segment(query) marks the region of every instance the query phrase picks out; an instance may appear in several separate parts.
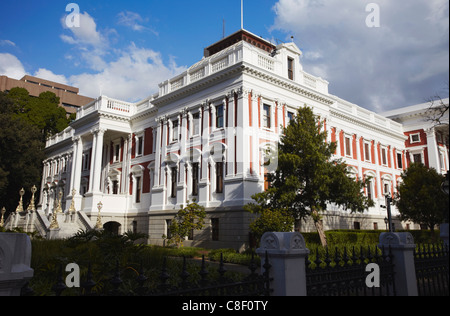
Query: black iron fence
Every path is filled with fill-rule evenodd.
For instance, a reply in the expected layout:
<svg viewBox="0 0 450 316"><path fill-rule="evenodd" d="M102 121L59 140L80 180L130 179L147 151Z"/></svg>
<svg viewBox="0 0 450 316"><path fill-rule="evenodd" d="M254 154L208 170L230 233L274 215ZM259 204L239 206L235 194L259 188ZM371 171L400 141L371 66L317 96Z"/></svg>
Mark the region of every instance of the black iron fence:
<svg viewBox="0 0 450 316"><path fill-rule="evenodd" d="M441 245L426 245L418 246L414 255L418 291L420 296L449 296L449 250L448 245L443 244Z"/></svg>
<svg viewBox="0 0 450 316"><path fill-rule="evenodd" d="M200 266L195 274L192 273L192 264L189 270L187 260L184 256L181 272L177 275L171 275L167 263L167 258L164 259L159 275L156 280L146 276L143 267L135 271L137 276L133 280L123 274L130 267L121 267L118 262L110 277L106 281L96 282L90 264L86 275L81 282L77 292L79 296L270 296L271 291L269 274L271 267L267 254L266 255L261 275L256 272L258 268L253 256L249 267L250 273L237 281L229 277L222 256L217 271L218 277L211 278L204 255ZM55 283L52 287L52 295L59 296L65 295L69 290L66 285L63 275L63 266L55 274ZM36 292L27 284L22 290L22 296L36 296L41 294Z"/></svg>
<svg viewBox="0 0 450 316"><path fill-rule="evenodd" d="M350 254L345 247L342 256L336 248L334 256L330 255L328 248L322 257L317 249L315 259L312 263L308 258L306 272L307 292L308 296L395 296L396 294L394 275L394 267L391 249L379 249L377 246L373 251L369 246L366 250L361 247L357 252L354 247ZM369 287L367 283L369 275L365 268L371 263L375 263L379 269L379 285Z"/></svg>

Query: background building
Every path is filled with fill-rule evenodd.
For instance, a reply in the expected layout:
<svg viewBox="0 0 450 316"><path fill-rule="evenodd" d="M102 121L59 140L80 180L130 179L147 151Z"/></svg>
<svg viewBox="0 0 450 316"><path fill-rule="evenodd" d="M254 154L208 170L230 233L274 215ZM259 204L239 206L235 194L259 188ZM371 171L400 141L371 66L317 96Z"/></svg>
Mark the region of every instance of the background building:
<svg viewBox="0 0 450 316"><path fill-rule="evenodd" d="M383 113L383 115L396 121L402 124L406 136L407 160L408 164L413 162L425 164L428 167L436 169L439 173L444 174L449 170L449 115L448 110L441 118L441 113L440 108L448 108L449 104L449 98L433 102L433 105L429 102L417 105L406 107ZM438 123L435 118L439 118Z"/></svg>
<svg viewBox="0 0 450 316"><path fill-rule="evenodd" d="M13 88L17 87L24 88L29 92L30 96L38 97L43 92L50 91L60 98L60 106L64 108L68 114L76 113L76 110L80 107L92 102L94 99L77 94L80 92L78 88L50 81L39 78L26 75L19 80L13 79L6 76L0 76L0 91L9 91Z"/></svg>

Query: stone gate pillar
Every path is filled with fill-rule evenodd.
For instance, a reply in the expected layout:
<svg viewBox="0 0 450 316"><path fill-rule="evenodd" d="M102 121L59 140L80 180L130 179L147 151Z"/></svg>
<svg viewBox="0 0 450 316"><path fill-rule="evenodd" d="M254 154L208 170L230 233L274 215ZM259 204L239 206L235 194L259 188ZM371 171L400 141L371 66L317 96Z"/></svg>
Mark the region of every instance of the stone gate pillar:
<svg viewBox="0 0 450 316"><path fill-rule="evenodd" d="M379 245L380 249L383 245L386 250L391 246L393 257L395 277L395 281L396 291L398 296L418 296L417 282L415 269L414 252L416 245L415 246L413 236L409 233L381 233L379 240L380 244Z"/></svg>
<svg viewBox="0 0 450 316"><path fill-rule="evenodd" d="M267 251L269 262L272 266L270 270L270 278L274 278L270 285L273 290L272 296L307 296L306 285L306 258L309 253L305 243L304 237L299 233L268 233L264 234L261 240L261 247L255 251L261 258L262 266Z"/></svg>
<svg viewBox="0 0 450 316"><path fill-rule="evenodd" d="M31 242L29 238L26 234L6 233L0 233L0 296L20 296L21 288L33 277L34 271L30 268L31 258Z"/></svg>

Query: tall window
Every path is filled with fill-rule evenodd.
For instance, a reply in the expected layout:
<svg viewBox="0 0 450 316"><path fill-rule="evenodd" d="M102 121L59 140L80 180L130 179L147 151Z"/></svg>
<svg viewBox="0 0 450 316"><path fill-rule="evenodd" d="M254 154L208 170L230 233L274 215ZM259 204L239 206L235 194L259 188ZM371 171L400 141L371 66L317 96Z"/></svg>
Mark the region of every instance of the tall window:
<svg viewBox="0 0 450 316"><path fill-rule="evenodd" d="M413 158L414 163L422 163L422 155L420 154L415 154L414 153Z"/></svg>
<svg viewBox="0 0 450 316"><path fill-rule="evenodd" d="M224 178L223 176L224 172L224 163L222 162L217 162L216 165L216 193L223 193L223 186L224 186L223 182Z"/></svg>
<svg viewBox="0 0 450 316"><path fill-rule="evenodd" d="M352 155L351 148L351 138L349 137L345 137L345 154L346 156L350 156Z"/></svg>
<svg viewBox="0 0 450 316"><path fill-rule="evenodd" d="M211 221L212 240L213 241L219 241L219 218L212 218Z"/></svg>
<svg viewBox="0 0 450 316"><path fill-rule="evenodd" d="M195 113L193 116L193 127L192 136L195 136L200 134L200 115L199 113Z"/></svg>
<svg viewBox="0 0 450 316"><path fill-rule="evenodd" d="M166 220L166 236L169 240L172 237L170 228L171 226L171 222L173 221L169 220Z"/></svg>
<svg viewBox="0 0 450 316"><path fill-rule="evenodd" d="M382 163L383 165L387 165L387 157L386 150L387 149L383 148L381 150L382 159Z"/></svg>
<svg viewBox="0 0 450 316"><path fill-rule="evenodd" d="M139 136L141 137L138 137L136 147L137 147L136 150L137 150L136 153L137 156L142 156L143 154L143 144L144 146L143 140L143 136Z"/></svg>
<svg viewBox="0 0 450 316"><path fill-rule="evenodd" d="M370 161L370 143L364 143L364 155L365 161Z"/></svg>
<svg viewBox="0 0 450 316"><path fill-rule="evenodd" d="M135 203L140 203L141 201L141 177L136 177L136 188Z"/></svg>
<svg viewBox="0 0 450 316"><path fill-rule="evenodd" d="M199 175L199 163L194 163L192 166L192 195L194 196L198 196Z"/></svg>
<svg viewBox="0 0 450 316"><path fill-rule="evenodd" d="M222 105L218 105L216 108L216 128L223 128L224 126L224 106Z"/></svg>
<svg viewBox="0 0 450 316"><path fill-rule="evenodd" d="M288 60L288 77L290 80L294 80L294 59L293 59L289 57Z"/></svg>
<svg viewBox="0 0 450 316"><path fill-rule="evenodd" d="M368 181L366 189L367 189L367 196L369 200L373 200L374 199L373 188L373 180L369 180L371 181Z"/></svg>
<svg viewBox="0 0 450 316"><path fill-rule="evenodd" d="M172 198L176 198L177 190L177 168L175 167L171 169L171 196Z"/></svg>
<svg viewBox="0 0 450 316"><path fill-rule="evenodd" d="M119 190L119 181L116 180L112 182L112 191L113 195L117 195Z"/></svg>
<svg viewBox="0 0 450 316"><path fill-rule="evenodd" d="M388 182L384 182L383 187L383 191L384 195L390 195L390 183Z"/></svg>
<svg viewBox="0 0 450 316"><path fill-rule="evenodd" d="M287 116L288 114L288 123L290 123L294 118L294 113L290 112L288 112Z"/></svg>
<svg viewBox="0 0 450 316"><path fill-rule="evenodd" d="M90 152L85 152L83 155L83 163L82 161L83 166L83 170L89 170L90 168ZM56 174L57 170L57 168L55 171Z"/></svg>
<svg viewBox="0 0 450 316"><path fill-rule="evenodd" d="M174 142L178 141L179 133L179 122L178 120L174 120L172 124L172 142Z"/></svg>
<svg viewBox="0 0 450 316"><path fill-rule="evenodd" d="M120 144L116 144L114 147L114 157L113 161L115 162L119 162L120 160Z"/></svg>
<svg viewBox="0 0 450 316"><path fill-rule="evenodd" d="M270 105L264 104L263 107L263 127L266 128L270 129L271 127L271 109Z"/></svg>
<svg viewBox="0 0 450 316"><path fill-rule="evenodd" d="M401 153L397 153L397 163L398 169L403 169L402 155Z"/></svg>

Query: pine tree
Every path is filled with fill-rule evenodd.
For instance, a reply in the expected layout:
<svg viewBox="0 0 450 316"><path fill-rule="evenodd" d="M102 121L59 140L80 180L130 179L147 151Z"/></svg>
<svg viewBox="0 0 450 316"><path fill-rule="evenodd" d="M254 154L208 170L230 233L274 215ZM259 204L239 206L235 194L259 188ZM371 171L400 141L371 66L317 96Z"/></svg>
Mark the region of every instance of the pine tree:
<svg viewBox="0 0 450 316"><path fill-rule="evenodd" d="M257 205L263 209L282 210L296 221L312 218L321 238L322 244L326 246L326 240L322 225L321 213L326 210L328 205L332 203L352 212L362 212L374 205L372 201L363 195L365 182L351 177L346 165L341 159L333 159L333 155L336 150L336 143L327 143L327 134L323 130L323 121L313 113L310 107L303 107L298 110L297 114L285 129L279 143L278 168L273 174L269 174L270 188L265 192L256 195L252 198L258 203L246 207L247 210L257 209Z"/></svg>

